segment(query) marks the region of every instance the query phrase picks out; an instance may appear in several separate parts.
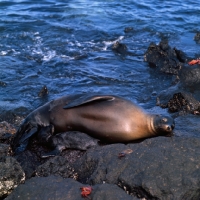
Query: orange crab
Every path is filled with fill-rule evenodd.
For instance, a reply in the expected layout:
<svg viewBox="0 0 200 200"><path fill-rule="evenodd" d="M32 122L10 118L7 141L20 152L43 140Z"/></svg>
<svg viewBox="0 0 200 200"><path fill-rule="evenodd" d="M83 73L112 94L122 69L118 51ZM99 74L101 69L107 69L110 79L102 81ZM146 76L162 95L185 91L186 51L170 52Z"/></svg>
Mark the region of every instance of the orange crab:
<svg viewBox="0 0 200 200"><path fill-rule="evenodd" d="M87 199L89 194L90 195L92 191L92 187L90 186L86 187L82 187L80 188L81 190L81 196L85 198L86 197Z"/></svg>
<svg viewBox="0 0 200 200"><path fill-rule="evenodd" d="M195 59L197 60L192 60L189 62L187 63L190 65L200 64L200 59Z"/></svg>

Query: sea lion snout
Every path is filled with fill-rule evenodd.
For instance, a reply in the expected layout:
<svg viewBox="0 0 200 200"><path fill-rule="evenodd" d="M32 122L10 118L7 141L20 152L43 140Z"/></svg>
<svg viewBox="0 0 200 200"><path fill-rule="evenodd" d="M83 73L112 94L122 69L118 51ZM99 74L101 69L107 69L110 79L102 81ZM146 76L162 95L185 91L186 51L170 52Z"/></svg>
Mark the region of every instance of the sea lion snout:
<svg viewBox="0 0 200 200"><path fill-rule="evenodd" d="M171 133L175 127L175 124L174 119L168 116L156 115L154 119L154 126L157 134L160 135L167 135Z"/></svg>
<svg viewBox="0 0 200 200"><path fill-rule="evenodd" d="M169 117L163 117L162 120L163 124L163 128L167 131L169 132L173 131L173 130L175 126L175 124L173 119Z"/></svg>

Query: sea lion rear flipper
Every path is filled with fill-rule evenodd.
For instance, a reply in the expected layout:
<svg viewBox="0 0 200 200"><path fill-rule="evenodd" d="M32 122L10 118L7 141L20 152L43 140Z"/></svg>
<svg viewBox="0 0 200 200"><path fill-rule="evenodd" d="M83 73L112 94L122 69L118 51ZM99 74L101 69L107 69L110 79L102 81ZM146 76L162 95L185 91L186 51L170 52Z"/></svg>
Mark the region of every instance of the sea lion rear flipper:
<svg viewBox="0 0 200 200"><path fill-rule="evenodd" d="M88 95L86 96L84 95L76 99L74 99L70 102L66 102L68 103L62 108L66 109L79 106L82 105L96 101L111 101L115 99L115 97L110 95L100 95L102 96L97 95L89 96Z"/></svg>
<svg viewBox="0 0 200 200"><path fill-rule="evenodd" d="M12 144L13 149L16 154L21 152L25 150L27 145L28 145L28 141L31 136L35 134L38 130L38 127L33 127L27 130L26 131L27 126L25 124L24 127L20 128L17 132ZM24 130L26 130L25 132L24 134Z"/></svg>

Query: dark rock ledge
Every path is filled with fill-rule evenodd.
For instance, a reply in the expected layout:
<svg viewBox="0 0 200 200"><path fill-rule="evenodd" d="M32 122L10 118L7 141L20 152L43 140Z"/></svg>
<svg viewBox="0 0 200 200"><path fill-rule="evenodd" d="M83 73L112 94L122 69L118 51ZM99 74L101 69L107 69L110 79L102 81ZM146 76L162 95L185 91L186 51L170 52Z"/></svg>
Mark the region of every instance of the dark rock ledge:
<svg viewBox="0 0 200 200"><path fill-rule="evenodd" d="M24 185L20 185L7 199L15 199L19 196L23 199L51 199L81 199L80 194L80 187L92 184L93 190L90 196L93 199L135 199L139 198L150 199L190 199L197 200L200 196L200 169L199 165L200 161L200 138L190 138L173 136L172 138L161 137L148 139L140 143L124 145L125 144L114 144L101 147L97 147L86 152L83 157L75 162L69 168L69 164L60 166L60 162L55 162L59 157L51 158L48 164L44 164L37 169L36 175L42 176L43 175L48 178L32 178L24 183ZM130 148L133 152L123 157L118 158L118 153ZM67 178L65 179L51 176L51 174L61 175L65 177L74 177L77 181ZM46 165L47 174L44 165Z"/></svg>
<svg viewBox="0 0 200 200"><path fill-rule="evenodd" d="M162 137L149 139L137 144L130 144L126 145L122 144L115 144L96 148L95 150L89 151L80 159L73 166L78 175L78 181L93 185L105 182L111 184L115 184L121 187L127 191L129 195L133 195L139 198L152 199L199 199L200 195L200 169L199 165L200 161L200 139L196 138L174 137L170 138ZM118 153L127 149L133 149L132 153L125 156L126 157L118 158Z"/></svg>

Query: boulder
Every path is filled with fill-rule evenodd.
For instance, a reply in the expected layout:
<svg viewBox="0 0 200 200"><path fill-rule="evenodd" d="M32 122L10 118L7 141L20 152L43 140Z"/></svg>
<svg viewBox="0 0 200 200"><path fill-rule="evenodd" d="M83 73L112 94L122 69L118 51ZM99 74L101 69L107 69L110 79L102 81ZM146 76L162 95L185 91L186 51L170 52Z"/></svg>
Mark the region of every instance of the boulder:
<svg viewBox="0 0 200 200"><path fill-rule="evenodd" d="M24 182L25 178L25 174L18 162L12 157L8 157L0 157L0 199L5 197L11 193L13 189L17 187L19 184Z"/></svg>
<svg viewBox="0 0 200 200"><path fill-rule="evenodd" d="M10 143L10 139L11 139L13 134L15 134L16 130L16 128L11 124L5 121L1 121L3 122L0 122L0 142L5 143Z"/></svg>
<svg viewBox="0 0 200 200"><path fill-rule="evenodd" d="M67 158L61 156L57 156L52 158L51 158L46 162L38 167L35 172L35 174L36 176L45 177L52 175L60 176L64 178L74 178L75 180L77 179L77 175L74 171L74 170L69 164L69 162Z"/></svg>
<svg viewBox="0 0 200 200"><path fill-rule="evenodd" d="M8 156L11 155L11 150L10 145L6 144L0 143L0 157Z"/></svg>
<svg viewBox="0 0 200 200"><path fill-rule="evenodd" d="M118 42L116 42L112 45L112 49L115 53L119 54L124 55L128 54L128 49L126 45L121 43L117 41Z"/></svg>
<svg viewBox="0 0 200 200"><path fill-rule="evenodd" d="M161 41L157 46L155 43L151 43L148 48L144 55L144 61L148 62L150 67L155 68L159 71L164 73L177 75L182 67L184 66L184 64L188 59L184 52L175 48L171 48L168 43L168 41Z"/></svg>
<svg viewBox="0 0 200 200"><path fill-rule="evenodd" d="M29 200L37 199L41 199L56 200L54 199L64 200L68 199L73 200L80 200L84 199L81 195L81 187L88 187L88 185L84 185L79 182L76 181L68 178L64 179L61 177L53 176L49 176L47 177L35 177L28 180L23 184L16 188L12 194L5 199L8 200L16 200L18 199L22 200L31 199ZM120 199L129 200L136 200L136 198L130 196L125 192L121 189L115 185L109 184L97 184L99 185L92 186L92 189L91 194L88 195L86 199L101 200L107 200L111 199L122 200Z"/></svg>
<svg viewBox="0 0 200 200"><path fill-rule="evenodd" d="M200 32L197 32L194 37L194 40L198 43L200 43Z"/></svg>
<svg viewBox="0 0 200 200"><path fill-rule="evenodd" d="M161 92L158 96L157 99L157 105L163 108L168 108L168 111L172 113L177 112L181 112L185 114L188 113L198 115L196 114L200 114L200 102L196 99L194 97L191 93L186 92L181 89L178 88L177 85Z"/></svg>
<svg viewBox="0 0 200 200"><path fill-rule="evenodd" d="M79 160L76 161L73 166L78 175L78 181L83 183L92 185L105 183L118 185L128 192L129 194L139 198L152 199L197 199L200 195L200 170L199 166L200 160L200 138L194 138L173 136L175 137L159 137L145 140L139 143L124 145L126 144L114 144L96 148L95 150L90 150ZM133 151L132 152L122 157L120 153L125 151L128 149Z"/></svg>
<svg viewBox="0 0 200 200"><path fill-rule="evenodd" d="M191 91L197 90L198 90L198 89L200 85L200 65L198 64L191 66L185 66L180 70L179 75L180 83L180 87L181 87L187 90L193 90Z"/></svg>

